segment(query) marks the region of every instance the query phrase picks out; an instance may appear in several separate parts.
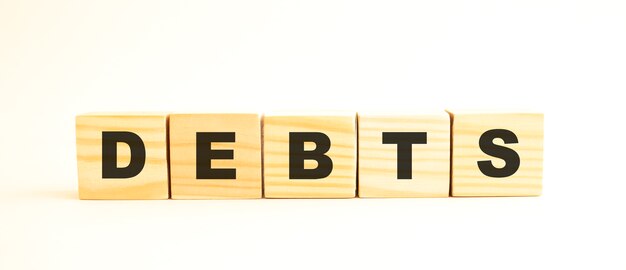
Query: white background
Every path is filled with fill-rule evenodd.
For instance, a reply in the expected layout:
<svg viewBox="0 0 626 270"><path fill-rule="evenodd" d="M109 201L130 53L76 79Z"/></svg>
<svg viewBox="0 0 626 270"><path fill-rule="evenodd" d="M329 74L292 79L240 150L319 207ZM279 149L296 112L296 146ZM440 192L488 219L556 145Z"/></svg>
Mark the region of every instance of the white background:
<svg viewBox="0 0 626 270"><path fill-rule="evenodd" d="M625 229L623 100L617 96L626 89L626 4L622 1L523 0L513 1L68 1L0 0L0 269L174 269L269 268L273 269L380 268L460 268L515 269L544 268L625 269ZM91 111L270 111L292 109L334 109L358 111L375 109L516 108L545 112L545 152L544 195L537 198L362 199L324 200L144 201L81 201L77 199L74 115Z"/></svg>

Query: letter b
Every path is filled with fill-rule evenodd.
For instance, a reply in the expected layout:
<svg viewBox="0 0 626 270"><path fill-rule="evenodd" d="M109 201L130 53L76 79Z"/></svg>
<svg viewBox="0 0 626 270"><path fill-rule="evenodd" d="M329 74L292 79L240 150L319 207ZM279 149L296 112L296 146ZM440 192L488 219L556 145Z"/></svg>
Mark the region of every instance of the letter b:
<svg viewBox="0 0 626 270"><path fill-rule="evenodd" d="M320 179L329 176L333 168L333 161L325 154L330 149L331 143L329 138L326 134L319 132L289 132L289 179ZM315 169L304 169L304 163L305 159L313 160L317 161L318 165ZM315 150L304 150L304 142L314 142L316 146Z"/></svg>

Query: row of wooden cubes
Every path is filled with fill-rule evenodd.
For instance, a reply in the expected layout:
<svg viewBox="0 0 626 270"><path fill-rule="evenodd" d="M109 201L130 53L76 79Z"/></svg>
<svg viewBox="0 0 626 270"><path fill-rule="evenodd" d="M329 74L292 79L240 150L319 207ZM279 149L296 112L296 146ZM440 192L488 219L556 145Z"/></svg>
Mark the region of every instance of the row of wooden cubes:
<svg viewBox="0 0 626 270"><path fill-rule="evenodd" d="M202 114L86 114L77 116L76 124L79 195L80 199L169 199L290 198L412 197L485 196L539 196L542 188L543 139L543 115L536 113L505 113L442 111L430 113L393 114L361 113L268 114L264 115L243 113L229 114L218 113ZM103 136L112 132L123 132L133 134L143 143L144 162L138 173L129 177L112 177L103 174L104 158L115 160L116 167L130 166L134 153L122 142L117 142L113 153L105 152ZM322 166L322 162L330 163L332 170L322 177L299 177L295 169L312 171ZM294 134L317 134L328 140L327 144L300 138L300 149L293 143ZM309 153L317 152L319 159L309 159L301 157L297 165L291 158L295 149ZM394 135L409 134L404 144L394 140ZM213 172L206 178L207 169Z"/></svg>

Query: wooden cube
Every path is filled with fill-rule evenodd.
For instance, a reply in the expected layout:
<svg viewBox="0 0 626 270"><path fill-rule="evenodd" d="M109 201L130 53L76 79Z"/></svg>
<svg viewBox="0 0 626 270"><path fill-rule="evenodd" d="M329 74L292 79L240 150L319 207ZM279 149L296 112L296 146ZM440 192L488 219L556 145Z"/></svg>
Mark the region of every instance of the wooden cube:
<svg viewBox="0 0 626 270"><path fill-rule="evenodd" d="M170 159L171 181L171 199L218 199L241 198L262 198L261 120L258 114L171 114L170 119Z"/></svg>
<svg viewBox="0 0 626 270"><path fill-rule="evenodd" d="M402 114L358 113L358 145L359 197L448 197L450 180L450 117L445 111L422 114Z"/></svg>
<svg viewBox="0 0 626 270"><path fill-rule="evenodd" d="M273 114L264 116L264 193L266 198L348 198L355 197L356 187L356 113L336 113L334 114L298 114L288 115Z"/></svg>
<svg viewBox="0 0 626 270"><path fill-rule="evenodd" d="M491 113L451 111L453 119L452 132L453 136L452 159L452 196L537 196L541 194L542 188L543 148L543 114L531 113Z"/></svg>
<svg viewBox="0 0 626 270"><path fill-rule="evenodd" d="M80 199L168 199L169 195L167 150L167 114L85 114L76 117L77 160L78 167L79 195Z"/></svg>

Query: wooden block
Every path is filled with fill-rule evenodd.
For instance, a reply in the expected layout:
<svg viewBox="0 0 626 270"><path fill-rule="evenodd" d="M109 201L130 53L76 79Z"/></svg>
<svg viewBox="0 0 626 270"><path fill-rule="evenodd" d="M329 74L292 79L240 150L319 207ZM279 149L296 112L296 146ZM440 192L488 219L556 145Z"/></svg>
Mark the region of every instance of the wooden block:
<svg viewBox="0 0 626 270"><path fill-rule="evenodd" d="M169 195L167 149L167 114L85 114L76 116L77 161L78 165L79 195L80 199L167 199Z"/></svg>
<svg viewBox="0 0 626 270"><path fill-rule="evenodd" d="M355 197L356 181L356 113L323 114L300 115L265 115L264 120L264 193L266 198L348 198ZM328 170L329 158L332 163L332 169Z"/></svg>
<svg viewBox="0 0 626 270"><path fill-rule="evenodd" d="M171 193L172 199L218 199L241 198L262 198L262 190L261 120L258 114L171 114L170 119L170 149Z"/></svg>
<svg viewBox="0 0 626 270"><path fill-rule="evenodd" d="M453 136L452 161L452 196L537 196L541 194L542 186L543 152L543 114L529 113L490 113L451 111L453 118L452 132Z"/></svg>
<svg viewBox="0 0 626 270"><path fill-rule="evenodd" d="M448 197L450 180L450 117L446 112L442 111L438 113L422 114L383 114L359 113L358 120L359 174L359 197Z"/></svg>

